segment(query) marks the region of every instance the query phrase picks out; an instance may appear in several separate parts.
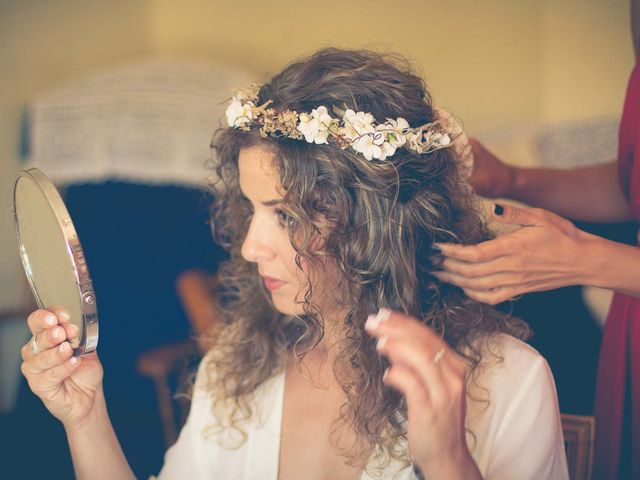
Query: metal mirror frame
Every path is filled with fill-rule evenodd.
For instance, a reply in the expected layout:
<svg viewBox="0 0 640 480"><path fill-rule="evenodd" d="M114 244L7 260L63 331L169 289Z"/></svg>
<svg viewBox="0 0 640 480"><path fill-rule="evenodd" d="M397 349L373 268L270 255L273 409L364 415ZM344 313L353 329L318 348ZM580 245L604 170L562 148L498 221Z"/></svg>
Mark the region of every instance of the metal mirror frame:
<svg viewBox="0 0 640 480"><path fill-rule="evenodd" d="M14 184L13 195L13 215L21 260L30 286L39 308L44 309L40 295L35 286L32 277L28 254L21 238L16 205L16 195L17 185L21 178L25 177L34 183L42 192L56 218L66 244L68 257L76 277L75 285L80 299L83 326L79 346L74 348L74 357L94 352L98 342L98 319L96 299L82 248L68 211L57 189L44 173L36 167L18 171Z"/></svg>

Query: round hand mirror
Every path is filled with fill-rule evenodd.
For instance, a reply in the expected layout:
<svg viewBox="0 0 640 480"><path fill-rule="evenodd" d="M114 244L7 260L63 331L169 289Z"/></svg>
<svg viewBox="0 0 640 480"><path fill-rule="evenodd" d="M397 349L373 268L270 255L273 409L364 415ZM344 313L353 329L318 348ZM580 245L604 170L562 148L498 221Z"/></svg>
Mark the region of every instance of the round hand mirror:
<svg viewBox="0 0 640 480"><path fill-rule="evenodd" d="M20 254L24 269L38 306L42 309L61 307L69 312L71 322L78 327L78 336L70 342L76 356L95 351L98 340L98 320L95 295L81 246L68 212L57 190L43 172L36 168L19 171L14 185L13 196L13 212Z"/></svg>

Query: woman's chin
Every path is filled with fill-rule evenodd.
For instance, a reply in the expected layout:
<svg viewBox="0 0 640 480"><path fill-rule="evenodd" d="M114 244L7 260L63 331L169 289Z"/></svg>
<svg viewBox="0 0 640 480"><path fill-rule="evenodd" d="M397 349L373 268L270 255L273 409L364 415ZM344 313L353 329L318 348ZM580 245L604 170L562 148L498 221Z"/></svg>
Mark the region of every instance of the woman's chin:
<svg viewBox="0 0 640 480"><path fill-rule="evenodd" d="M286 299L281 297L277 294L272 293L271 295L273 304L277 311L285 315L304 315L304 310L302 304L296 303L290 299Z"/></svg>

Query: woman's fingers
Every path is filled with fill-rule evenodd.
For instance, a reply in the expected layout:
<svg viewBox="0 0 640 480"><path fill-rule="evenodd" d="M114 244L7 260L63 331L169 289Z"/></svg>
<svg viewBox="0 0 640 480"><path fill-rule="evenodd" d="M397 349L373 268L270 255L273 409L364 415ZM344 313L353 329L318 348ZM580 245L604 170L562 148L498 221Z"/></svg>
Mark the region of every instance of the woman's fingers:
<svg viewBox="0 0 640 480"><path fill-rule="evenodd" d="M35 335L42 330L50 328L58 324L58 319L56 315L51 311L45 310L40 309L33 312L28 316L27 321L28 327L32 334Z"/></svg>
<svg viewBox="0 0 640 480"><path fill-rule="evenodd" d="M25 375L30 387L35 394L39 396L44 400L51 400L59 390L62 383L75 372L82 360L79 358L71 356L70 358L54 367L37 374ZM23 374L24 372L24 363L23 365Z"/></svg>
<svg viewBox="0 0 640 480"><path fill-rule="evenodd" d="M41 330L37 333L23 346L21 351L23 360L28 360L34 357L40 356L63 342L67 339L65 327L58 325L48 329ZM38 350L37 352L33 350L34 340Z"/></svg>
<svg viewBox="0 0 640 480"><path fill-rule="evenodd" d="M395 364L387 369L383 378L383 382L399 391L407 399L408 407L412 409L414 405L421 405L427 407L430 411L431 403L430 396L419 375L408 366L401 364Z"/></svg>
<svg viewBox="0 0 640 480"><path fill-rule="evenodd" d="M448 360L451 361L455 360L454 365L458 371L464 370L464 362L447 344L440 336L427 326L410 316L383 308L376 317L370 317L365 326L370 334L379 338L386 337L385 343L392 340L412 346L412 353L420 352L417 367L435 357L436 353L442 349L450 353Z"/></svg>
<svg viewBox="0 0 640 480"><path fill-rule="evenodd" d="M67 339L71 340L77 337L78 333L78 329L77 326L71 323L71 319L69 313L64 308L55 306L54 307L50 307L50 311L54 313L58 319L58 323L65 329L67 335Z"/></svg>
<svg viewBox="0 0 640 480"><path fill-rule="evenodd" d="M464 379L466 369L463 361L436 333L411 317L383 309L377 319L370 317L366 327L369 333L378 338L377 348L380 353L388 357L393 367L403 365L414 371L431 397L433 403L439 404L449 398L450 384L456 384L458 378Z"/></svg>
<svg viewBox="0 0 640 480"><path fill-rule="evenodd" d="M448 389L446 381L447 376L445 371L448 367L443 364L441 365L434 362L435 355L430 355L426 349L418 347L412 342L397 338L384 336L380 338L378 345L378 351L389 359L392 367L401 367L411 370L415 379L420 382L422 386L430 398L430 404L437 405L441 404L447 397L447 393Z"/></svg>
<svg viewBox="0 0 640 480"><path fill-rule="evenodd" d="M23 360L27 360L33 356L38 355L58 345L65 340L74 340L78 335L78 328L74 325L70 323L70 317L67 311L59 307L53 307L49 310L37 310L33 312L28 316L27 321L28 326L33 336L28 343L23 346L21 351Z"/></svg>
<svg viewBox="0 0 640 480"><path fill-rule="evenodd" d="M67 360L54 367L47 370L42 374L50 384L59 384L73 373L80 361L78 357L69 356Z"/></svg>
<svg viewBox="0 0 640 480"><path fill-rule="evenodd" d="M29 360L23 363L23 373L28 374L38 374L58 366L72 357L73 350L68 341L64 341L56 346L31 357Z"/></svg>

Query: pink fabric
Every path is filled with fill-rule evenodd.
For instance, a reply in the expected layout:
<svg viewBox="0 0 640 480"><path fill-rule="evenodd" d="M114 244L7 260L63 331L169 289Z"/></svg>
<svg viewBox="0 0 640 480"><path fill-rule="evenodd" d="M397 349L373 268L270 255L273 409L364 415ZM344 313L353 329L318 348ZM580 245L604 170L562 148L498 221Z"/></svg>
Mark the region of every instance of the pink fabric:
<svg viewBox="0 0 640 480"><path fill-rule="evenodd" d="M605 325L599 362L595 405L596 427L596 440L594 470L594 480L613 480L625 472L631 472L632 479L640 479L640 299L616 293ZM628 87L619 135L619 175L622 188L635 218L640 221L640 63L637 63L632 72ZM630 457L621 458L624 421L631 418L631 434ZM630 411L625 412L625 397L631 393L631 405L627 405Z"/></svg>

